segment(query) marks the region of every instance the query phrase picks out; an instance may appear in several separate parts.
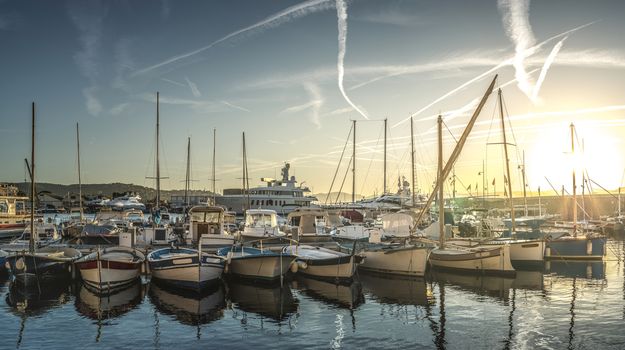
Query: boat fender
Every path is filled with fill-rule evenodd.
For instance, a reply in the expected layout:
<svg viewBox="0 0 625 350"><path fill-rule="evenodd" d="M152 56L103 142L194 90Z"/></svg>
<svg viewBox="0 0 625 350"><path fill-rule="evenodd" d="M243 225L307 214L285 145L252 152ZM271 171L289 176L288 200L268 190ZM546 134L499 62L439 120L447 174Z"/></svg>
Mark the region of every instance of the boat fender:
<svg viewBox="0 0 625 350"><path fill-rule="evenodd" d="M298 269L302 269L303 270L307 269L307 267L308 267L306 262L301 261L297 261Z"/></svg>
<svg viewBox="0 0 625 350"><path fill-rule="evenodd" d="M592 248L593 246L592 241L591 239L587 239L586 248L586 254L588 255L592 255Z"/></svg>
<svg viewBox="0 0 625 350"><path fill-rule="evenodd" d="M290 270L293 274L297 273L298 269L298 264L296 262L292 262L290 266Z"/></svg>
<svg viewBox="0 0 625 350"><path fill-rule="evenodd" d="M230 251L227 253L226 260L226 265L230 265L233 254L232 251Z"/></svg>
<svg viewBox="0 0 625 350"><path fill-rule="evenodd" d="M11 268L10 264L7 260L5 263L5 266L6 270L10 272Z"/></svg>
<svg viewBox="0 0 625 350"><path fill-rule="evenodd" d="M25 263L23 258L18 258L15 264L16 271L17 270L24 270L25 268Z"/></svg>
<svg viewBox="0 0 625 350"><path fill-rule="evenodd" d="M545 250L545 257L551 257L551 247L546 247Z"/></svg>

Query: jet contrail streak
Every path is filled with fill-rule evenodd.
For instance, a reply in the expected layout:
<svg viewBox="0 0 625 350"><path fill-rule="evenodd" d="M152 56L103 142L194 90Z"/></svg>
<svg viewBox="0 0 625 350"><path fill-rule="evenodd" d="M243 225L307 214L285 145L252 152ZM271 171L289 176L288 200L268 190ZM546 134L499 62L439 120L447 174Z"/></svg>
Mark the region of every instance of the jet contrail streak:
<svg viewBox="0 0 625 350"><path fill-rule="evenodd" d="M416 116L441 101L463 89L467 86L475 82L480 80L496 71L498 69L511 63L512 59L511 58L505 60L496 66L472 79L464 83L458 87L445 94L413 114L410 116L412 117ZM593 21L553 36L545 40L529 49L530 56L537 52L541 47L550 42L561 37L569 35L571 33L580 30L597 22ZM408 117L393 125L392 128L399 126L409 121L411 117Z"/></svg>
<svg viewBox="0 0 625 350"><path fill-rule="evenodd" d="M336 0L336 6L338 22L338 57L337 61L338 79L338 86L341 93L350 106L351 106L366 119L369 119L367 115L357 106L353 103L346 93L343 85L344 73L344 61L346 50L347 21L347 6L343 0Z"/></svg>
<svg viewBox="0 0 625 350"><path fill-rule="evenodd" d="M271 26L276 26L282 23L316 12L332 8L330 0L309 0L287 8L272 15L256 23L233 32L221 38L214 41L208 45L192 51L172 57L164 61L142 69L135 72L131 75L132 77L144 74L162 67L190 57L198 54L209 49L218 44L240 35L249 31L258 30Z"/></svg>
<svg viewBox="0 0 625 350"><path fill-rule="evenodd" d="M541 71L538 79L534 87L532 95L532 100L537 102L539 92L546 76L547 72L554 61L557 55L562 47L563 43L568 37L567 35L555 45L546 60Z"/></svg>

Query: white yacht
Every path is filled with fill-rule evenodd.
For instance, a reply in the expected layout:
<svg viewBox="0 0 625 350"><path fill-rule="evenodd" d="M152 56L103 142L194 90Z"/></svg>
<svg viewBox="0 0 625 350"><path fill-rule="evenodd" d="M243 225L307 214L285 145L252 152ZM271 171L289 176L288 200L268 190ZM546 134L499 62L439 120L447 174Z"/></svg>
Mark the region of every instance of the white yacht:
<svg viewBox="0 0 625 350"><path fill-rule="evenodd" d="M244 228L241 234L241 240L246 241L261 240L261 239L282 237L286 236L285 233L281 232L278 225L276 212L274 210L264 209L251 209L246 211Z"/></svg>
<svg viewBox="0 0 625 350"><path fill-rule="evenodd" d="M142 210L142 212L146 208L144 204L140 202L141 197L137 195L135 196L124 196L115 198L107 202L106 205L110 207L115 210L120 210L135 209Z"/></svg>
<svg viewBox="0 0 625 350"><path fill-rule="evenodd" d="M30 217L27 212L25 204L28 199L27 197L19 196L17 195L18 191L17 187L8 185L0 185L0 239L6 239L13 238L20 235L26 227Z"/></svg>
<svg viewBox="0 0 625 350"><path fill-rule="evenodd" d="M290 164L287 162L281 171L282 179L278 180L271 178L260 178L267 185L249 189L249 195L240 189L225 189L223 195L215 197L216 205L224 206L227 210L236 212L238 214L244 214L249 196L249 209L268 209L276 211L279 215L285 215L300 207L310 207L312 202L318 200L313 196L309 196L305 194L311 191L297 182L294 176L289 176Z"/></svg>

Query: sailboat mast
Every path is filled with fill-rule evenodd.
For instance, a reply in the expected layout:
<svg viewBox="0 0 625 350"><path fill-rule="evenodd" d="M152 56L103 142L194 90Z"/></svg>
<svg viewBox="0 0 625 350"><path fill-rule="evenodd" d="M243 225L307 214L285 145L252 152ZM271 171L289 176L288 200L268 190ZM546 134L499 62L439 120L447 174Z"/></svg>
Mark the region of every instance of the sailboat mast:
<svg viewBox="0 0 625 350"><path fill-rule="evenodd" d="M188 194L190 185L190 137L188 137L187 156L186 172L185 187L185 195L184 193L185 200L185 204L188 209L189 205L189 198Z"/></svg>
<svg viewBox="0 0 625 350"><path fill-rule="evenodd" d="M216 204L215 196L216 186L216 177L215 173L216 171L215 167L216 161L216 130L214 127L213 132L213 147L212 168L212 205Z"/></svg>
<svg viewBox="0 0 625 350"><path fill-rule="evenodd" d="M31 184L30 188L31 196L30 228L29 248L29 252L33 253L35 244L36 229L34 225L35 201L36 196L35 191L35 102L32 102L32 117L31 140Z"/></svg>
<svg viewBox="0 0 625 350"><path fill-rule="evenodd" d="M355 203L356 183L356 174L355 170L356 162L356 120L353 120L353 143L352 164L352 203Z"/></svg>
<svg viewBox="0 0 625 350"><path fill-rule="evenodd" d="M438 184L439 214L439 229L440 249L444 249L445 239L445 232L444 207L443 186L444 182L443 175L443 157L442 128L442 116L439 115L437 123L438 131L438 163L437 180Z"/></svg>
<svg viewBox="0 0 625 350"><path fill-rule="evenodd" d="M410 119L411 131L411 180L412 188L411 192L412 198L412 207L416 207L416 202L415 181L415 158L414 141L413 120L412 115Z"/></svg>
<svg viewBox="0 0 625 350"><path fill-rule="evenodd" d="M507 187L509 199L511 222L511 233L513 237L516 235L516 231L515 214L513 201L511 181L507 143L505 128L505 121L503 109L502 91L498 88L498 93L500 113L502 131L503 139L503 144L505 160L506 171L507 181Z"/></svg>
<svg viewBox="0 0 625 350"><path fill-rule="evenodd" d="M526 180L526 173L525 156L525 152L523 149L522 159L523 157L522 172L523 189L524 205L524 215L528 217L528 209L527 198L526 187L527 189Z"/></svg>
<svg viewBox="0 0 625 350"><path fill-rule="evenodd" d="M573 224L574 236L577 237L577 214L576 191L576 180L575 165L573 160L572 178L573 194ZM571 155L574 161L575 157L575 146L574 141L575 127L573 123L570 124L571 142Z"/></svg>
<svg viewBox="0 0 625 350"><path fill-rule="evenodd" d="M79 129L79 125L80 124L76 123L76 127L77 149L77 159L78 171L79 193L79 202L80 220L82 223L83 219L83 210L82 191L81 172L80 151L80 142Z"/></svg>
<svg viewBox="0 0 625 350"><path fill-rule="evenodd" d="M243 189L243 193L246 197L245 206L245 210L250 209L249 183L249 181L248 177L249 177L247 165L246 142L245 136L245 132L244 131L242 135L243 157L243 165L242 163L243 171L243 177L242 181Z"/></svg>
<svg viewBox="0 0 625 350"><path fill-rule="evenodd" d="M542 215L542 211L541 194L541 190L539 186L538 188L538 201L539 213L539 217L543 216Z"/></svg>
<svg viewBox="0 0 625 350"><path fill-rule="evenodd" d="M156 208L157 210L160 206L160 160L159 148L160 132L160 117L159 96L159 92L157 92L156 103L157 101L156 118Z"/></svg>
<svg viewBox="0 0 625 350"><path fill-rule="evenodd" d="M387 194L387 118L385 118L384 121L384 173L383 194Z"/></svg>

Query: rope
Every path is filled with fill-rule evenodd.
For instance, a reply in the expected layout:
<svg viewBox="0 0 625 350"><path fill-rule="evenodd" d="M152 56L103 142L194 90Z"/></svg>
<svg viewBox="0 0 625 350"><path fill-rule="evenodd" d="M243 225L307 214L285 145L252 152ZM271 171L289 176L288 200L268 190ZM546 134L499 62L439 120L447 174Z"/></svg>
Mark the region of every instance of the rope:
<svg viewBox="0 0 625 350"><path fill-rule="evenodd" d="M338 164L329 189L325 200L325 204L327 204L329 197L335 181L337 175L344 155L344 153L353 129L353 123L349 131L347 138L339 159L339 163ZM348 167L349 169L349 164Z"/></svg>

